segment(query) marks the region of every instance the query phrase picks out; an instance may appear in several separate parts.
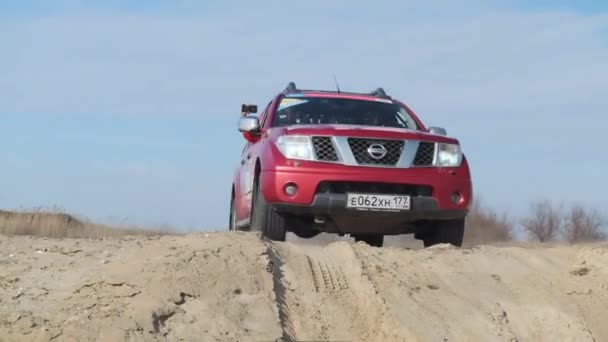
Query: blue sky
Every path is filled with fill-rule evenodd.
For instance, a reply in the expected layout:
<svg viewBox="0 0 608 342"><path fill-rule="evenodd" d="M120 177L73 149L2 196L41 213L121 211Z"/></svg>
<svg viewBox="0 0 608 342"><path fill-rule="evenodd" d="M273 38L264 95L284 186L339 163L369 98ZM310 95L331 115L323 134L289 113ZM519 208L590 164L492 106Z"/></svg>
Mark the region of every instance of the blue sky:
<svg viewBox="0 0 608 342"><path fill-rule="evenodd" d="M592 205L606 212L608 201L603 193L607 186L608 162L602 157L608 100L608 1L425 1L421 0L368 2L334 1L279 2L193 1L59 1L0 1L0 145L5 146L0 177L0 207L11 208L59 205L71 212L96 220L154 225L167 224L190 229L219 229L226 225L231 176L244 140L235 129L241 102L254 102L262 106L291 80L305 88L334 88L332 73L337 75L343 90L367 91L381 85L392 95L406 101L427 124L443 126L460 140L471 164L476 190L492 208L521 216L532 200L544 198Z"/></svg>

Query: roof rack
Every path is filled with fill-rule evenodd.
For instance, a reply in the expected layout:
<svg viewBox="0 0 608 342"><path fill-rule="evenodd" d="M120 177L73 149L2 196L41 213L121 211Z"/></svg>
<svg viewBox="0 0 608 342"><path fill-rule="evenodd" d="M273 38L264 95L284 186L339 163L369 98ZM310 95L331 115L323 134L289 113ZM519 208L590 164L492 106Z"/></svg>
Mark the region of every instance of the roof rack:
<svg viewBox="0 0 608 342"><path fill-rule="evenodd" d="M285 89L284 88L283 94L287 94L296 93L300 92L297 88L294 82L289 82Z"/></svg>
<svg viewBox="0 0 608 342"><path fill-rule="evenodd" d="M281 94L292 94L301 93L304 91L312 91L326 93L337 93L341 94L362 95L367 95L387 99L391 99L391 97L387 95L384 89L380 87L376 89L369 93L358 93L350 92L336 91L314 90L307 90L297 89L295 82L289 82Z"/></svg>
<svg viewBox="0 0 608 342"><path fill-rule="evenodd" d="M370 93L370 95L378 97L387 98L389 97L387 95L383 88L379 87Z"/></svg>

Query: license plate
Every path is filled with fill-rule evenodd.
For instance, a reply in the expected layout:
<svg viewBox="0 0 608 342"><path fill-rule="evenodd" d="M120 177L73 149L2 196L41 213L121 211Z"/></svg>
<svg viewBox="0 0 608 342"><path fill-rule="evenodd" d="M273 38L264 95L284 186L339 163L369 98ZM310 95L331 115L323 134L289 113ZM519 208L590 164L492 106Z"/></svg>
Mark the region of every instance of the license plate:
<svg viewBox="0 0 608 342"><path fill-rule="evenodd" d="M346 206L353 209L366 210L397 211L410 209L410 197L405 195L388 195L370 194L348 193Z"/></svg>

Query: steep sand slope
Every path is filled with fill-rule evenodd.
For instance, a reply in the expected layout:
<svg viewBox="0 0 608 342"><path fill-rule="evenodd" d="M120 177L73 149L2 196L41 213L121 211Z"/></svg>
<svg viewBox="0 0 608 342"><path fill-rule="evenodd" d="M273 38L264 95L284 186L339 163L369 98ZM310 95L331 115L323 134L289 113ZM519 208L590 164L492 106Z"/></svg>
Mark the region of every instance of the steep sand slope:
<svg viewBox="0 0 608 342"><path fill-rule="evenodd" d="M278 340L427 341L525 341L605 341L608 337L608 245L541 247L482 247L459 249L441 246L425 250L408 250L395 247L375 248L342 240L325 245L264 242L254 233L215 233L163 238L115 238L103 240L73 239L57 240L21 237L0 237L0 341L123 341L274 341Z"/></svg>

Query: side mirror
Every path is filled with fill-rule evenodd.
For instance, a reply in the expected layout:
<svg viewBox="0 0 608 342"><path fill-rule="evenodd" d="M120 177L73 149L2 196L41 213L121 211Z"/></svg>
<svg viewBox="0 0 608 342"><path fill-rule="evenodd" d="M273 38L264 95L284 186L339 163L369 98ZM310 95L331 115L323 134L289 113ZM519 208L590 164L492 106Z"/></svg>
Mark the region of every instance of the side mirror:
<svg viewBox="0 0 608 342"><path fill-rule="evenodd" d="M244 116L239 119L238 128L239 131L243 133L252 133L254 134L259 132L260 130L259 120L257 117L251 116Z"/></svg>
<svg viewBox="0 0 608 342"><path fill-rule="evenodd" d="M245 116L252 113L257 113L258 107L257 109L257 105L249 104L242 104L241 111L241 115L244 116Z"/></svg>
<svg viewBox="0 0 608 342"><path fill-rule="evenodd" d="M429 133L433 134L446 136L447 134L446 130L444 128L438 127L429 127L428 132L429 130Z"/></svg>

